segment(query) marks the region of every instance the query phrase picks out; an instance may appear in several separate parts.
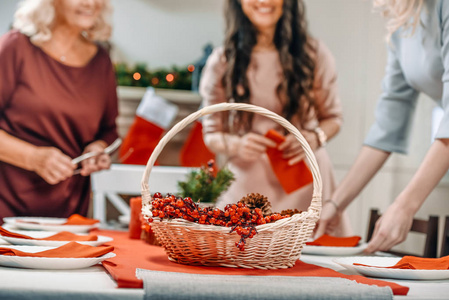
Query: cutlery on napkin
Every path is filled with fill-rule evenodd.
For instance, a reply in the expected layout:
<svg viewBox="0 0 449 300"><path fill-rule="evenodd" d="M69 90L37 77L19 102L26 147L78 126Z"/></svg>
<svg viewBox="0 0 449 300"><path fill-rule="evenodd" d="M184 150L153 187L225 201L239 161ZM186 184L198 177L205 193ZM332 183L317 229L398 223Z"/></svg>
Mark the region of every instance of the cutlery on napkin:
<svg viewBox="0 0 449 300"><path fill-rule="evenodd" d="M382 266L366 265L364 264L354 263L354 265L370 267L382 268L399 269L405 269L428 270L449 270L449 256L438 258L424 258L413 256L405 256L393 266L386 267Z"/></svg>
<svg viewBox="0 0 449 300"><path fill-rule="evenodd" d="M90 258L103 256L103 255L113 251L115 247L109 246L100 246L96 247L87 245L80 244L75 242L71 242L65 245L52 249L38 252L34 253L26 252L11 248L0 247L0 255L14 256L31 257L61 258Z"/></svg>
<svg viewBox="0 0 449 300"><path fill-rule="evenodd" d="M283 152L275 148L267 148L266 152L270 162L271 166L283 189L287 194L291 193L313 182L313 177L311 172L306 164L303 160L293 165L288 165L288 159L283 158ZM286 138L276 131L271 129L264 135L268 138L276 142L277 146L282 143Z"/></svg>
<svg viewBox="0 0 449 300"><path fill-rule="evenodd" d="M325 234L315 240L310 242L306 242L306 245L315 246L341 247L353 247L357 246L361 238L360 236L342 237L336 237Z"/></svg>
<svg viewBox="0 0 449 300"><path fill-rule="evenodd" d="M88 235L79 235L69 232L65 231L59 232L53 235L43 238L37 238L31 237L27 235L16 233L9 231L0 226L0 236L4 236L6 237L37 240L60 241L97 241L99 236L90 234Z"/></svg>

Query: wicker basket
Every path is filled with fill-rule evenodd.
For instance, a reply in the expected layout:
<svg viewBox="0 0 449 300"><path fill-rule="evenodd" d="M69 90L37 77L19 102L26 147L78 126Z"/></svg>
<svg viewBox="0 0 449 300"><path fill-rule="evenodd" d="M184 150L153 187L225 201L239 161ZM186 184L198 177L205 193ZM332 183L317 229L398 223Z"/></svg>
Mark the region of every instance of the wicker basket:
<svg viewBox="0 0 449 300"><path fill-rule="evenodd" d="M321 210L321 178L315 157L309 145L299 131L288 121L276 114L266 109L257 106L246 104L222 103L217 105L207 106L189 115L173 127L159 142L148 161L142 180L142 214L147 219L151 217L151 196L148 183L151 170L159 154L172 137L192 122L205 115L221 111L238 110L256 113L268 117L281 125L296 137L301 144L309 161L313 177L313 196L310 206L307 211L292 216L275 222L257 226L257 233L252 239L247 239L244 251L240 251L234 244L241 238L236 232L229 233L230 228L212 225L204 225L180 219L166 220L154 219L151 226L161 244L164 246L170 260L181 264L268 269L288 268L293 266L299 258L306 240L310 237Z"/></svg>

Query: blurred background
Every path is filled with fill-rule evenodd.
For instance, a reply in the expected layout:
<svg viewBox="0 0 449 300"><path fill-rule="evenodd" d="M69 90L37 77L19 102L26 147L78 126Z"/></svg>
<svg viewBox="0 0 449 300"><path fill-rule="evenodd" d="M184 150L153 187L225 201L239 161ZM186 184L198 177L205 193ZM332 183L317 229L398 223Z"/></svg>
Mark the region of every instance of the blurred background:
<svg viewBox="0 0 449 300"><path fill-rule="evenodd" d="M162 76L157 84L166 89L157 91L165 98L179 105L180 109L178 119L197 109L201 99L197 93L184 86L174 88L174 83L162 82L166 74L178 72L181 79L191 80L193 70L188 65L196 66L203 56L207 45L214 47L221 46L224 36L223 0L111 0L114 10L113 18L114 32L110 42L112 58L122 72L119 78L120 115L118 120L121 136L125 135L133 119L136 108L143 94L144 90L133 76L136 70L143 76L145 72ZM357 155L365 136L374 118L374 110L381 91L381 85L386 59L386 50L384 21L372 8L372 0L305 0L310 30L314 36L324 41L335 56L339 76L338 80L345 121L341 131L327 146L333 162L338 180L342 179ZM356 234L364 236L366 232L370 208L378 208L383 212L406 185L422 160L432 140L432 116L434 108L433 102L420 99L415 116L410 151L408 155L394 154L385 166L359 197L349 208L352 223ZM449 193L449 178L444 178L416 216L428 219L429 213L442 216L449 215L448 197ZM8 32L18 0L2 0L0 4L0 34ZM180 146L184 137L180 136L161 158L161 163L176 164L176 160L170 158ZM416 245L422 245L422 240L416 236Z"/></svg>

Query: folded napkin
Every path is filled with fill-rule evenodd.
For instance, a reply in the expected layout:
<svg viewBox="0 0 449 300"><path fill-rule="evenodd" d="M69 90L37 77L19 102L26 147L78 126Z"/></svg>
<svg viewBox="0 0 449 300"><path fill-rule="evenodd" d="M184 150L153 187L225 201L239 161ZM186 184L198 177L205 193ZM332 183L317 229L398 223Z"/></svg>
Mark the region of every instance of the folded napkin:
<svg viewBox="0 0 449 300"><path fill-rule="evenodd" d="M383 267L354 263L354 265L370 267L384 268L399 269L405 269L428 270L449 270L449 256L438 258L424 258L412 256L404 256L400 261L393 266L387 267Z"/></svg>
<svg viewBox="0 0 449 300"><path fill-rule="evenodd" d="M58 258L88 258L99 257L114 250L114 247L110 246L103 246L95 247L87 245L83 245L75 242L71 242L57 248L52 249L34 253L25 252L18 250L4 247L0 247L0 255L15 256L37 257Z"/></svg>
<svg viewBox="0 0 449 300"><path fill-rule="evenodd" d="M268 147L266 151L268 157L272 168L282 187L287 194L291 193L313 182L312 174L305 162L303 160L296 164L292 165L288 165L288 159L283 158L283 152L275 148ZM274 130L270 130L264 135L268 138L274 141L279 145L284 141L285 141L285 137L280 134Z"/></svg>
<svg viewBox="0 0 449 300"><path fill-rule="evenodd" d="M353 247L357 246L362 237L357 236L345 237L336 237L325 234L323 235L317 239L311 242L307 242L306 245L317 246L339 247Z"/></svg>
<svg viewBox="0 0 449 300"><path fill-rule="evenodd" d="M98 240L98 236L90 234L88 235L79 235L69 232L63 231L47 237L43 238L35 238L25 235L17 233L11 232L7 230L0 226L0 236L25 239L41 240L56 241L96 241Z"/></svg>
<svg viewBox="0 0 449 300"><path fill-rule="evenodd" d="M67 219L65 223L48 223L42 222L30 221L26 219L17 219L17 222L33 224L60 226L61 225L91 225L95 224L99 222L99 220L84 217L78 214L74 214L67 218Z"/></svg>
<svg viewBox="0 0 449 300"><path fill-rule="evenodd" d="M88 218L82 216L78 214L75 214L71 215L63 225L91 225L95 224L99 222L99 220Z"/></svg>
<svg viewBox="0 0 449 300"><path fill-rule="evenodd" d="M331 269L311 264L298 260L293 267L286 269L265 270L218 267L195 266L185 265L172 262L167 257L164 248L147 244L140 240L133 239L129 239L127 232L114 231L108 230L97 230L95 234L111 236L114 240L108 244L115 246L116 257L101 262L111 276L116 281L118 288L143 288L143 281L135 277L137 268L159 271L197 274L216 275L239 275L262 276L277 276L343 278L360 283L382 287L389 286L392 290L394 295L407 295L409 288L395 283L365 277L358 275L346 275Z"/></svg>
<svg viewBox="0 0 449 300"><path fill-rule="evenodd" d="M238 299L242 300L301 299L339 299L343 300L350 299L394 299L391 289L387 287L381 287L362 284L344 278L276 276L253 276L231 275L211 275L156 271L137 269L137 276L143 280L144 285L145 299L175 300L200 299L219 299L224 300Z"/></svg>

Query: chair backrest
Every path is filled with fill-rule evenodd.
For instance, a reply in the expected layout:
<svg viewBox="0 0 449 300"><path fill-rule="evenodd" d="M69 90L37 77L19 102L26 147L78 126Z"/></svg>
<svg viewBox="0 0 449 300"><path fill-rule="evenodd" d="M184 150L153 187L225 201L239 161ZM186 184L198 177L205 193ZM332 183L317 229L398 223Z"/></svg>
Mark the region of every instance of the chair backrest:
<svg viewBox="0 0 449 300"><path fill-rule="evenodd" d="M141 180L146 167L143 165L112 164L110 169L92 174L91 178L93 197L93 217L105 223L107 217L106 206L107 199L123 215L130 215L130 210L129 205L118 194L131 195L140 195L141 191ZM150 189L155 192L168 193L177 193L177 182L185 180L188 173L195 168L163 166L154 166L150 174L149 185Z"/></svg>
<svg viewBox="0 0 449 300"><path fill-rule="evenodd" d="M433 258L437 257L438 233L438 227L439 217L437 216L431 215L428 220L417 219L413 219L412 227L410 231L425 234L426 236L423 254L417 255L424 257ZM368 227L367 238L367 242L370 240L373 234L376 222L381 216L377 209L371 209L370 214L370 219ZM401 256L408 255L415 255L417 254L392 250L391 250L386 252L397 255Z"/></svg>
<svg viewBox="0 0 449 300"><path fill-rule="evenodd" d="M445 219L445 223L443 231L443 237L441 250L440 255L441 257L449 255L449 216L446 216Z"/></svg>

